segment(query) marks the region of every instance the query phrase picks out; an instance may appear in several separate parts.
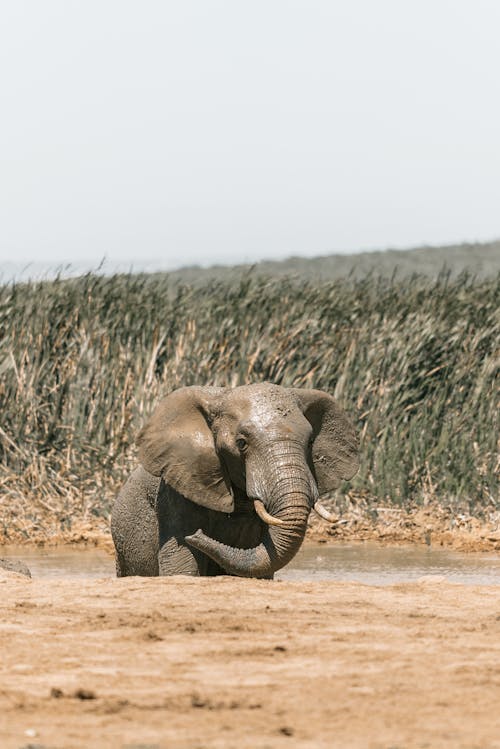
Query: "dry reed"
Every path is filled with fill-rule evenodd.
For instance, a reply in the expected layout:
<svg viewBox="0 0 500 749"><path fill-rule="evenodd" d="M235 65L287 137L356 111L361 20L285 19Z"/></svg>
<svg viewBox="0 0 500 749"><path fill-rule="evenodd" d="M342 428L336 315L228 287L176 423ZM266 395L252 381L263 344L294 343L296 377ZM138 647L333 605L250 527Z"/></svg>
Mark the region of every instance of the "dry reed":
<svg viewBox="0 0 500 749"><path fill-rule="evenodd" d="M351 487L366 497L402 505L436 499L443 504L459 501L475 514L498 505L499 425L500 278L474 282L467 274L452 280L443 273L436 282L415 277L397 282L370 277L319 284L295 280L254 277L249 273L236 284L214 282L198 288L174 285L164 275L98 276L0 287L0 536L25 535L48 528L47 516L62 529L78 518L108 515L114 492L134 463L134 434L159 397L180 386L195 384L234 385L266 380L285 385L321 388L335 395L356 419L361 437L362 467Z"/></svg>

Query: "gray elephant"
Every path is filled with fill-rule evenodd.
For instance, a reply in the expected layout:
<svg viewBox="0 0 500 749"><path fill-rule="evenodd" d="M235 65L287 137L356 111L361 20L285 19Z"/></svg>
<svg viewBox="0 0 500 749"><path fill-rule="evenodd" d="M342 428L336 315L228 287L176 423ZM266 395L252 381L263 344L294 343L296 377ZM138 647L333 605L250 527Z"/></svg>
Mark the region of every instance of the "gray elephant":
<svg viewBox="0 0 500 749"><path fill-rule="evenodd" d="M299 549L305 534L308 516L312 508L328 518L328 514L318 501L319 494L337 488L341 481L351 479L358 469L358 442L354 429L345 413L331 396L319 390L295 389L264 383L233 388L191 387L179 389L162 400L138 436L140 466L134 471L118 496L112 513L111 528L116 551L117 575L208 575L229 574L247 577L269 578L292 559Z"/></svg>

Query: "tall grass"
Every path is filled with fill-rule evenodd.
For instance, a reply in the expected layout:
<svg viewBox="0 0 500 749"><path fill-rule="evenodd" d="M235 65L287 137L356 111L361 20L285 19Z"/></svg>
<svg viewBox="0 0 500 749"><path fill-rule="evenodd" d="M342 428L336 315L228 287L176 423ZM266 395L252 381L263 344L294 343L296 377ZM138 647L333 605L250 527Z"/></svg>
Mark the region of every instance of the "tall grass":
<svg viewBox="0 0 500 749"><path fill-rule="evenodd" d="M500 278L476 282L464 275L452 281L444 274L435 283L416 277L396 283L371 277L320 284L244 276L238 285L214 282L201 288L173 286L165 275L101 277L89 275L78 279L0 287L0 533L8 534L12 527L28 534L48 511L63 525L76 516L108 514L114 492L134 463L134 434L159 397L180 386L195 384L232 385L268 380L283 385L321 388L335 395L356 420L361 437L362 469L350 485L367 496L400 504L425 501L432 496L445 504L460 499L477 513L491 505L498 506L499 434Z"/></svg>

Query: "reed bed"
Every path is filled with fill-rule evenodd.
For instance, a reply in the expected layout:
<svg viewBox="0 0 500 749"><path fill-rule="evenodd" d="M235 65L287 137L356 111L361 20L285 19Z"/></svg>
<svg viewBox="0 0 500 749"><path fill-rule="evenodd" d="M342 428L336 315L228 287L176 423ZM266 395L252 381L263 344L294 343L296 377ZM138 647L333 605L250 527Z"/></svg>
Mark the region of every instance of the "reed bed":
<svg viewBox="0 0 500 749"><path fill-rule="evenodd" d="M2 286L0 292L0 534L5 538L68 527L78 519L108 516L114 495L135 462L134 435L159 398L177 387L195 384L232 386L266 380L283 385L321 388L335 395L356 420L361 438L361 469L350 485L351 497L362 496L369 503L388 503L402 506L434 500L444 505L459 503L476 516L499 505L499 442L500 278L477 281L464 274L453 280L443 273L436 282L414 277L397 282L370 277L323 283L245 275L236 283L212 282L199 288L173 284L166 275L83 276L77 279Z"/></svg>

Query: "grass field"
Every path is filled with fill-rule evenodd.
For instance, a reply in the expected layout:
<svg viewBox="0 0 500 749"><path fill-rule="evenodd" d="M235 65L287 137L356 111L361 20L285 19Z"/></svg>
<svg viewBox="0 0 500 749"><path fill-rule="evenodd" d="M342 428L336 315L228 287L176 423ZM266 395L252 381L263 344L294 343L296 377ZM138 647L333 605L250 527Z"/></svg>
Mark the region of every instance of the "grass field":
<svg viewBox="0 0 500 749"><path fill-rule="evenodd" d="M401 281L417 274L434 280L445 271L455 278L465 271L479 279L492 278L500 273L500 240L489 243L483 243L452 245L440 247L431 246L415 248L410 250L381 250L348 254L333 254L307 258L301 257L293 257L283 260L269 260L259 262L253 266L215 266L204 268L196 266L181 269L170 274L173 280L194 285L201 285L214 280L230 282L238 281L242 274L253 268L261 275L276 277L291 276L312 282L340 280L349 277L361 280L370 275L374 277L395 278Z"/></svg>
<svg viewBox="0 0 500 749"><path fill-rule="evenodd" d="M443 505L457 503L476 515L499 504L499 426L500 276L482 280L442 274L436 281L413 276L399 281L370 277L325 283L262 277L247 273L236 284L213 281L201 286L178 285L164 275L97 276L0 287L0 534L29 534L48 512L63 527L79 516L107 516L114 493L135 460L133 441L136 431L159 397L177 387L194 384L235 385L265 380L284 385L321 388L335 395L352 415L361 434L361 469L350 488L370 500L401 505L437 500Z"/></svg>

